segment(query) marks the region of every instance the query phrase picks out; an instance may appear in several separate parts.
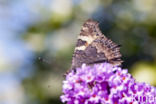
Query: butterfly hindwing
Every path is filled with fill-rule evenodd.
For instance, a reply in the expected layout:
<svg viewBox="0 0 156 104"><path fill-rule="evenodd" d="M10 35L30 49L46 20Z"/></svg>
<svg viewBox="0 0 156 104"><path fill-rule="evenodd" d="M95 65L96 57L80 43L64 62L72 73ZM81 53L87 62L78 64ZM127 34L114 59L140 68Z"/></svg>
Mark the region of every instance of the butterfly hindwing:
<svg viewBox="0 0 156 104"><path fill-rule="evenodd" d="M107 38L103 35L98 26L98 23L92 20L87 20L82 27L80 35L78 37L77 43L75 48L72 61L72 65L71 69L74 69L78 67L82 67L80 66L84 63L88 65L94 64L97 63L107 62L113 65L121 65L122 61L120 58L121 58L120 49L119 45L118 45Z"/></svg>

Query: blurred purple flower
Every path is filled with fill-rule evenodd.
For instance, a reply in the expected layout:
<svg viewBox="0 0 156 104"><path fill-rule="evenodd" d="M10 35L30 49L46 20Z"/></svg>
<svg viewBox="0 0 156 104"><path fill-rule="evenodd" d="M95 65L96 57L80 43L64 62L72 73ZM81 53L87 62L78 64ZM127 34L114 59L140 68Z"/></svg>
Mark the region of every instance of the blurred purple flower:
<svg viewBox="0 0 156 104"><path fill-rule="evenodd" d="M86 66L84 63L81 68L77 68L75 73L72 69L72 71L66 75L66 79L63 83L63 92L64 94L60 97L62 102L64 103L71 104L138 104L142 103L151 104L156 104L155 102L156 98L156 88L147 84L143 83L137 83L133 77L128 73L128 71L119 67L114 67L110 64L106 63L90 66Z"/></svg>

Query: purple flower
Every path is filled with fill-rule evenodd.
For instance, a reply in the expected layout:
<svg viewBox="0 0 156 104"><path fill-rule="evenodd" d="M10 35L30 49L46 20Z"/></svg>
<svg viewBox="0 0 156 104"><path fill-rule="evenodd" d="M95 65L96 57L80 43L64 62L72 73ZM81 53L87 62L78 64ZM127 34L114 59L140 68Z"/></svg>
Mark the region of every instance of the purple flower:
<svg viewBox="0 0 156 104"><path fill-rule="evenodd" d="M75 73L72 69L72 71L66 75L66 79L63 82L63 95L61 96L61 100L63 103L72 104L141 104L139 103L144 104L144 103L149 104L156 104L156 88L145 83L137 83L133 77L128 73L128 71L119 67L115 67L110 64L106 63L101 63L103 64L96 64L92 66L86 66L84 63L81 68L77 68Z"/></svg>

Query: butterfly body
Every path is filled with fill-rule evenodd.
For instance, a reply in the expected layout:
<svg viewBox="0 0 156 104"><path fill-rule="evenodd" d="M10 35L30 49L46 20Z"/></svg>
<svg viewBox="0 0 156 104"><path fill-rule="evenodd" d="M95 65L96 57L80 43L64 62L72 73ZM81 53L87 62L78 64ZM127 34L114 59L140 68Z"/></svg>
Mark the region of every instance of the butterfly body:
<svg viewBox="0 0 156 104"><path fill-rule="evenodd" d="M103 35L98 26L98 23L96 21L90 20L88 20L83 24L80 35L78 37L77 43L75 48L73 56L71 69L75 69L82 66L83 62L84 63L88 65L92 65L93 64L107 62L111 64L116 66L121 65L122 61L120 58L121 58L120 49L119 45L113 42L104 35Z"/></svg>

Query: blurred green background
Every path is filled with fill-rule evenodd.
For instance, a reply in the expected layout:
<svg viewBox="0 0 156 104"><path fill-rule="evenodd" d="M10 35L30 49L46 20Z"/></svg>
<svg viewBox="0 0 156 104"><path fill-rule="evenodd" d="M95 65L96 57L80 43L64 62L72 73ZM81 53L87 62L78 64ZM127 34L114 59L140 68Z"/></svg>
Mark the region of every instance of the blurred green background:
<svg viewBox="0 0 156 104"><path fill-rule="evenodd" d="M101 30L106 36L122 46L121 48L122 58L124 61L123 68L128 68L130 73L140 82L146 82L156 87L156 15L156 0L0 0L0 104L61 104L59 97L61 94L61 87L64 73L68 70L71 64L72 55L78 34L80 33L80 29L85 20L91 18L99 22Z"/></svg>

